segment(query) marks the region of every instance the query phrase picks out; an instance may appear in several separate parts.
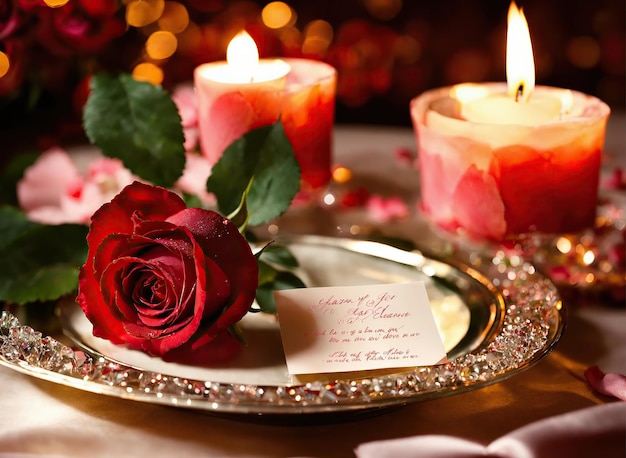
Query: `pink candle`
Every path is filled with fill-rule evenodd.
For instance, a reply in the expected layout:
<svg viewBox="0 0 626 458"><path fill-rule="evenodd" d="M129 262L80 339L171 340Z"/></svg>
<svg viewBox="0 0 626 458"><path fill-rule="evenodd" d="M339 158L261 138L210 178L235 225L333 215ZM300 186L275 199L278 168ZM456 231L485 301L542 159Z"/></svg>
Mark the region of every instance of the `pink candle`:
<svg viewBox="0 0 626 458"><path fill-rule="evenodd" d="M196 68L194 76L199 106L200 143L203 154L211 164L217 162L226 148L235 140L248 131L260 126L274 123L280 118L284 126L285 132L292 145L302 173L301 189L296 201L310 200L318 195L330 181L332 153L332 133L334 118L336 71L332 66L321 62L304 59L293 59L277 60L262 59L249 70L242 71L241 66L235 69L230 60L204 64ZM258 51L249 34L246 39L252 40L253 52L258 60ZM229 58L231 54L232 41L229 47Z"/></svg>
<svg viewBox="0 0 626 458"><path fill-rule="evenodd" d="M285 87L286 77L290 70L288 64L279 60L259 60L255 43L248 34L240 34L231 41L228 52L229 60L203 64L196 68L194 74L194 81L198 99L200 144L202 152L211 164L216 163L226 148L235 140L248 131L258 127L276 122L282 109L282 100L281 91Z"/></svg>
<svg viewBox="0 0 626 458"><path fill-rule="evenodd" d="M610 110L602 101L578 92L548 87L534 87L534 69L529 35L526 46L507 44L507 48L530 57L530 64L514 67L507 53L507 69L508 91L506 83L466 84L429 91L412 100L410 110L417 138L421 187L421 209L440 227L461 232L476 238L499 240L536 232L552 234L576 232L594 226L597 202L599 173L606 125ZM509 13L509 41L519 18L513 18ZM523 76L523 69L531 72L530 76Z"/></svg>
<svg viewBox="0 0 626 458"><path fill-rule="evenodd" d="M331 179L332 137L334 118L336 75L334 67L322 62L304 59L285 59L291 68L283 95L283 103L282 120L286 134L292 145L301 169L302 177L301 189L298 199L309 200L315 197L324 189Z"/></svg>

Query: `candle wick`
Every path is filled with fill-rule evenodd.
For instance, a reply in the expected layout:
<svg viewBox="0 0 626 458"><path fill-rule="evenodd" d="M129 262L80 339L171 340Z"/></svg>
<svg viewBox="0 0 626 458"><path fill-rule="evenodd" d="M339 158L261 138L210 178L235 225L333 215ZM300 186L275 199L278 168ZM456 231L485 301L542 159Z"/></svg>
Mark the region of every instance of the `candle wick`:
<svg viewBox="0 0 626 458"><path fill-rule="evenodd" d="M518 102L521 96L522 97L523 97L524 89L524 85L522 82L518 87L515 94L515 102Z"/></svg>

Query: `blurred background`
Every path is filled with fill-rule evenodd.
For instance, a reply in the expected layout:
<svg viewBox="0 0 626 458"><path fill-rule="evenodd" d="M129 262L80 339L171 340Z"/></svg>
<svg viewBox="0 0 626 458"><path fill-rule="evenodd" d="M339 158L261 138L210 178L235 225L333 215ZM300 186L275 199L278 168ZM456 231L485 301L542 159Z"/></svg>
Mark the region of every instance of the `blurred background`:
<svg viewBox="0 0 626 458"><path fill-rule="evenodd" d="M194 67L205 62L224 59L229 40L244 27L257 42L261 56L302 56L328 62L338 69L336 122L410 126L408 101L427 89L466 81L505 81L505 23L510 0L456 0L436 1L384 0L288 0L284 2L208 0L0 0L0 136L0 148L11 148L11 138L21 142L33 126L55 139L80 135L80 114L87 92L89 76L96 71L126 71L170 89L180 82L191 81ZM600 97L616 111L624 111L625 97L625 0L519 0L528 21L534 49L537 84L570 88Z"/></svg>

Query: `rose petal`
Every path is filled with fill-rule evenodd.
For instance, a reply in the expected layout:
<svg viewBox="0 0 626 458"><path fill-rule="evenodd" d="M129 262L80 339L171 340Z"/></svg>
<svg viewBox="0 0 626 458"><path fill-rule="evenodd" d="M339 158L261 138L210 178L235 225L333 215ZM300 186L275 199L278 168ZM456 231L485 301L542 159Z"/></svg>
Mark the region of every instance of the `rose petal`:
<svg viewBox="0 0 626 458"><path fill-rule="evenodd" d="M81 182L82 178L68 154L60 148L52 148L41 155L33 165L26 169L24 176L17 184L17 196L21 207L27 212L37 208L49 206L60 207L61 198L72 184Z"/></svg>
<svg viewBox="0 0 626 458"><path fill-rule="evenodd" d="M202 247L203 252L219 265L230 281L231 290L236 296L231 299L232 303L221 315L208 335L212 338L218 330L224 330L229 326L238 321L246 314L255 296L258 283L258 266L248 243L231 221L212 211L195 208L190 208L182 211L170 217L167 221L180 226L188 228Z"/></svg>
<svg viewBox="0 0 626 458"><path fill-rule="evenodd" d="M92 223L87 239L91 251L100 244L105 237L112 233L133 233L133 223L129 217L141 208L140 218L161 221L165 220L169 216L186 208L184 201L177 195L163 188L151 186L139 182L135 182L126 187L109 203L102 206L92 217Z"/></svg>
<svg viewBox="0 0 626 458"><path fill-rule="evenodd" d="M196 348L192 348L191 344L187 343L162 355L162 359L166 361L197 366L213 366L223 364L232 360L241 352L241 343L227 331L221 331L213 337L213 339L201 347Z"/></svg>
<svg viewBox="0 0 626 458"><path fill-rule="evenodd" d="M621 374L613 373L606 374L596 366L592 366L585 370L584 375L591 387L598 392L604 395L614 397L624 401L626 401L626 376Z"/></svg>
<svg viewBox="0 0 626 458"><path fill-rule="evenodd" d="M491 175L486 172L478 170L475 165L471 165L460 179L452 197L452 209L456 219L463 228L471 235L497 240L501 239L504 235L506 230L505 216L505 208L501 198L495 181Z"/></svg>

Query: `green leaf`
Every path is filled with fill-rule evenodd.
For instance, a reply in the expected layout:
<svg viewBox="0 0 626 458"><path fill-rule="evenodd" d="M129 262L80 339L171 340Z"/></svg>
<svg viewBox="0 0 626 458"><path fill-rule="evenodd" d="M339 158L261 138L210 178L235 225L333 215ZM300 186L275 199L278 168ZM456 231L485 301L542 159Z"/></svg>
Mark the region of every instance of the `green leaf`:
<svg viewBox="0 0 626 458"><path fill-rule="evenodd" d="M250 225L256 226L270 221L284 212L289 206L299 189L300 183L300 169L291 145L284 132L283 125L279 122L252 130L230 145L213 168L207 183L207 190L216 195L220 211L224 214L231 214L240 206L242 197L251 183L246 205Z"/></svg>
<svg viewBox="0 0 626 458"><path fill-rule="evenodd" d="M262 285L266 284L271 283L275 280L278 273L278 270L273 267L267 263L259 260L257 260L258 268L258 285Z"/></svg>
<svg viewBox="0 0 626 458"><path fill-rule="evenodd" d="M0 301L24 304L31 302L54 300L71 293L77 288L79 267L84 263L87 251L86 236L89 228L82 225L67 224L50 226L29 222L23 214L11 208L3 207L0 211Z"/></svg>
<svg viewBox="0 0 626 458"><path fill-rule="evenodd" d="M270 244L263 250L263 255L265 260L272 263L281 265L290 268L295 268L299 266L299 264L296 258L286 246L275 244Z"/></svg>
<svg viewBox="0 0 626 458"><path fill-rule="evenodd" d="M305 286L301 279L291 272L283 271L277 273L277 275L273 282L268 283L258 286L256 293L256 300L261 312L270 313L276 313L276 306L273 294L273 291L280 290L298 288L303 288Z"/></svg>
<svg viewBox="0 0 626 458"><path fill-rule="evenodd" d="M106 156L120 159L134 174L157 185L171 187L182 174L185 162L184 149L184 136L181 123L181 119L176 106L169 95L161 88L148 83L134 80L131 75L123 74L118 77L104 74L96 74L91 81L91 91L83 113L83 122L85 131L90 141L99 147Z"/></svg>

